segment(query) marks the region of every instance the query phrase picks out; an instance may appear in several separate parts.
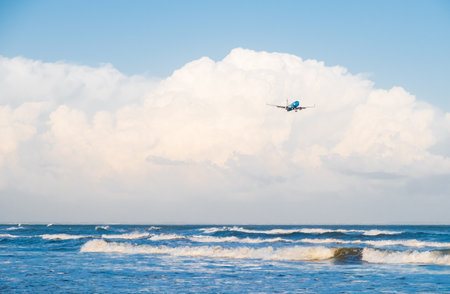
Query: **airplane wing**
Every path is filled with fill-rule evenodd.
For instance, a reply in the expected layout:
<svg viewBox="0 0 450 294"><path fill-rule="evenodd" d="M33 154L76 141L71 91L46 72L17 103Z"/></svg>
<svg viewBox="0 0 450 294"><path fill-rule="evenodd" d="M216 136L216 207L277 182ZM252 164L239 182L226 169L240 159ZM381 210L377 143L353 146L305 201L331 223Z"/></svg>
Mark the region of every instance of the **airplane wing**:
<svg viewBox="0 0 450 294"><path fill-rule="evenodd" d="M286 106L275 105L271 104L265 104L267 105L276 107L286 109Z"/></svg>
<svg viewBox="0 0 450 294"><path fill-rule="evenodd" d="M299 106L295 109L300 110L301 110L309 108L315 108L315 105L311 106Z"/></svg>

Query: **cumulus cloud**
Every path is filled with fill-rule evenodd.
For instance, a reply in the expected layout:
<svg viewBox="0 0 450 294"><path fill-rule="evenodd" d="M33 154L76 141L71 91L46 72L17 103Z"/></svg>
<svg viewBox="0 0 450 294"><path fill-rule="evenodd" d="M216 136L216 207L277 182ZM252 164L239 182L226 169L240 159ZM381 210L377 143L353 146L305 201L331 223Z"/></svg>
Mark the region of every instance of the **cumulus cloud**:
<svg viewBox="0 0 450 294"><path fill-rule="evenodd" d="M331 67L314 60L305 60L289 54L258 52L237 48L219 62L206 57L190 62L165 79L158 80L140 76L125 76L108 64L95 68L64 63L47 63L21 58L0 58L0 163L3 191L19 191L27 195L67 195L71 199L79 199L81 193L99 201L116 197L123 200L136 199L147 205L163 201L192 202L207 210L220 203L270 206L276 202L300 204L306 201L310 207L335 195L341 195L348 200L395 194L407 200L410 183L415 180L450 175L450 157L445 146L449 146L450 115L420 101L399 86L388 90L375 88L373 83L362 76L348 73L345 68L338 66ZM265 104L284 104L286 99L299 101L304 105L316 104L316 108L292 114ZM165 211L166 219L156 214L143 220L204 221L215 221L213 216L195 218ZM245 221L264 222L264 217L254 210ZM280 211L280 221L305 221L291 212L287 219ZM448 191L438 190L440 196ZM223 221L234 222L224 216Z"/></svg>

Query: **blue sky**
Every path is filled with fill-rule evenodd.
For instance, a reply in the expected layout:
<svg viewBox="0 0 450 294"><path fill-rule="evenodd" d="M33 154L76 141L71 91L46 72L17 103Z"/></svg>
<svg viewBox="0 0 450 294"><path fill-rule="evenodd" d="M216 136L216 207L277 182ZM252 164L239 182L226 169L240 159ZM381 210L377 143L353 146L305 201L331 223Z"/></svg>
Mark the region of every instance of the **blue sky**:
<svg viewBox="0 0 450 294"><path fill-rule="evenodd" d="M446 1L181 1L16 1L1 0L0 5L0 54L6 57L21 56L50 62L65 61L86 65L96 66L102 63L110 63L124 73L165 77L188 62L204 56L220 61L232 48L240 47L260 51L290 53L305 59L316 59L328 65L342 65L354 74L366 72L377 87L388 89L394 86L401 86L421 100L425 100L446 111L450 109L450 19L450 2Z"/></svg>
<svg viewBox="0 0 450 294"><path fill-rule="evenodd" d="M450 1L59 1L0 1L0 222L260 223L450 223L450 98ZM298 98L302 105L317 105L314 109L292 112L267 106Z"/></svg>

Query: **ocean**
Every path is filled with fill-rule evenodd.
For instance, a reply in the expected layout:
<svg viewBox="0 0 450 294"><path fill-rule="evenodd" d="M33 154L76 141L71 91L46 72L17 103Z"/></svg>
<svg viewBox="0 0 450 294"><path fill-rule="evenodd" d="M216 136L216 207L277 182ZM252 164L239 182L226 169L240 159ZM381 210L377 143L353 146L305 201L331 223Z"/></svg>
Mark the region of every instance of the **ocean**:
<svg viewBox="0 0 450 294"><path fill-rule="evenodd" d="M0 293L382 293L450 293L450 226L313 226L205 225L21 225L0 224Z"/></svg>

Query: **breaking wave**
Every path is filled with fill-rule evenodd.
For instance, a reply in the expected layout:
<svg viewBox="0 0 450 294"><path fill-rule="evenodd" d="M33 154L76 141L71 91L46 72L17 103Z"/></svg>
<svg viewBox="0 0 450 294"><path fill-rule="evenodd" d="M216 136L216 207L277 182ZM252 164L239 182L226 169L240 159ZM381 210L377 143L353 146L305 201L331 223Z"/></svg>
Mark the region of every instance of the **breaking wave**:
<svg viewBox="0 0 450 294"><path fill-rule="evenodd" d="M154 246L144 245L133 245L128 243L108 242L104 240L97 239L89 241L81 247L80 252L96 252L113 253L136 254L165 254L173 256L207 257L214 258L247 259L279 260L282 261L317 261L330 259L335 257L336 249L323 247L301 247L297 246L291 247L287 247L275 249L271 247L255 248L246 247L228 248L219 246L181 247Z"/></svg>
<svg viewBox="0 0 450 294"><path fill-rule="evenodd" d="M149 233L131 232L133 233L115 234L103 234L102 237L104 239L141 239L150 236L150 234Z"/></svg>
<svg viewBox="0 0 450 294"><path fill-rule="evenodd" d="M261 248L243 247L236 247L230 248L219 246L201 246L197 247L187 246L174 247L162 246L137 245L119 242L110 242L100 239L87 241L81 248L79 252L104 253L137 254L163 254L173 256L204 257L213 258L248 259L254 259L284 261L315 261L336 260L343 261L352 258L356 258L371 263L423 264L442 265L450 265L450 250L436 250L420 252L418 251L396 251L368 248L351 248L343 247L337 248L321 247L310 247L294 246L290 247L274 248L270 246Z"/></svg>
<svg viewBox="0 0 450 294"><path fill-rule="evenodd" d="M152 226L147 229L148 230L160 230L161 228L162 227Z"/></svg>
<svg viewBox="0 0 450 294"><path fill-rule="evenodd" d="M105 226L96 226L95 229L96 231L101 230L108 230L111 228L107 225Z"/></svg>
<svg viewBox="0 0 450 294"><path fill-rule="evenodd" d="M223 226L225 227L217 227L205 228L199 229L207 234L210 234L223 231L233 231L247 233L263 234L276 235L285 235L297 233L310 234L316 234L337 233L348 234L355 233L362 234L367 236L388 235L400 234L404 232L400 231L393 231L372 229L370 230L359 230L353 229L349 230L345 229L333 229L313 228L285 229L256 230L242 228L237 226L229 227Z"/></svg>
<svg viewBox="0 0 450 294"><path fill-rule="evenodd" d="M93 236L83 235L78 235L60 234L45 234L40 236L42 239L51 240L68 240L81 239L90 238Z"/></svg>
<svg viewBox="0 0 450 294"><path fill-rule="evenodd" d="M368 248L364 248L362 252L362 260L372 263L407 264L425 264L446 265L450 265L450 252L447 250L437 250L420 252L418 251L395 251L383 250Z"/></svg>

